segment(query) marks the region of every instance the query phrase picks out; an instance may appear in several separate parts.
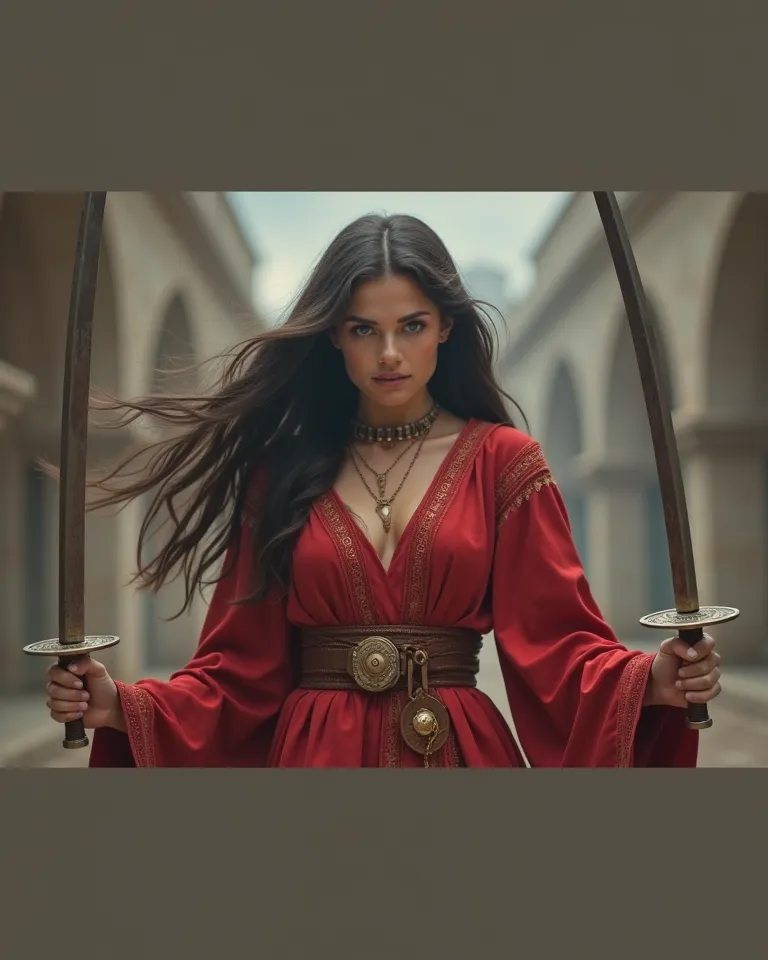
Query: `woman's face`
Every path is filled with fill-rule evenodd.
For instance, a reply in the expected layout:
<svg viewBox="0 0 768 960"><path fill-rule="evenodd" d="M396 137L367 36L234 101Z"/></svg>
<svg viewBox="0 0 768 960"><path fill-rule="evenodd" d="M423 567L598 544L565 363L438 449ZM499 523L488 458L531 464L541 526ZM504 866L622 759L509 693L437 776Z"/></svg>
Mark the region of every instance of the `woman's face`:
<svg viewBox="0 0 768 960"><path fill-rule="evenodd" d="M423 404L428 384L436 369L439 344L446 339L451 327L450 321L441 319L437 308L424 294L413 279L402 276L389 276L361 284L352 298L347 317L331 331L332 342L342 351L348 376L359 391L365 407L405 408L409 415L420 416L424 411L419 410L414 413L407 408Z"/></svg>

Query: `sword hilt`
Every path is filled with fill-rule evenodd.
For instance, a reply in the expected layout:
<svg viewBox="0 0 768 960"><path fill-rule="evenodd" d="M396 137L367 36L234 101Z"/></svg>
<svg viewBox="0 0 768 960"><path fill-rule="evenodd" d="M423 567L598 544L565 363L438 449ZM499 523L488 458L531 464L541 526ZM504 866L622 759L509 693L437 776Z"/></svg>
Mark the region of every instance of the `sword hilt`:
<svg viewBox="0 0 768 960"><path fill-rule="evenodd" d="M85 728L83 718L65 723L65 735L61 745L66 749L76 749L86 747L90 744ZM66 669L79 658L77 657L59 657L58 664L62 669ZM87 680L84 676L80 678L83 685L83 689L87 691Z"/></svg>
<svg viewBox="0 0 768 960"><path fill-rule="evenodd" d="M41 641L27 645L23 649L26 654L41 656L57 656L59 666L65 669L76 660L102 649L113 647L119 643L119 637L112 635L85 636L80 643L62 643L57 639ZM77 749L89 746L89 739L86 733L83 718L65 723L65 735L61 745L66 749ZM81 677L83 689L87 689L86 677Z"/></svg>
<svg viewBox="0 0 768 960"><path fill-rule="evenodd" d="M688 703L687 708L686 724L689 729L705 729L712 726L713 722L709 715L707 703ZM680 629L677 634L685 643L694 648L704 637L704 631L702 627L693 627L689 629Z"/></svg>
<svg viewBox="0 0 768 960"><path fill-rule="evenodd" d="M704 637L705 628L736 619L740 613L739 609L723 606L706 606L690 612L681 612L676 609L666 610L642 617L639 622L646 627L669 630L676 629L679 637L689 646L695 647ZM713 725L706 703L689 703L687 707L687 725L689 729L706 729Z"/></svg>

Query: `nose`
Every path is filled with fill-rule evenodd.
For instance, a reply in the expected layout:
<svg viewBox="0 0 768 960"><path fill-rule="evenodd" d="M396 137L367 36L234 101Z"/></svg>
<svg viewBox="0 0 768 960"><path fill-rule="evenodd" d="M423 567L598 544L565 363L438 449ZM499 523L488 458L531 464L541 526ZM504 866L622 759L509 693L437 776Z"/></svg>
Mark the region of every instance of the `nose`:
<svg viewBox="0 0 768 960"><path fill-rule="evenodd" d="M389 368L395 367L399 364L401 357L397 344L395 334L388 333L383 335L381 339L381 345L379 357L380 364Z"/></svg>

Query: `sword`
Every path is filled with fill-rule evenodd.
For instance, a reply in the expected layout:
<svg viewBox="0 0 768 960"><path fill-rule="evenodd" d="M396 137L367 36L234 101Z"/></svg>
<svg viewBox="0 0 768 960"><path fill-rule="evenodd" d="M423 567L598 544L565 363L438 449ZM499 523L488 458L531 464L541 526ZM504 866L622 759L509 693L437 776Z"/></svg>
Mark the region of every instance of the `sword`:
<svg viewBox="0 0 768 960"><path fill-rule="evenodd" d="M118 644L117 636L85 636L84 606L86 463L92 332L106 193L85 193L81 214L71 290L65 359L60 446L59 555L58 638L29 644L23 648L26 654L58 657L60 666L65 668L80 656ZM82 719L66 723L63 747L69 749L87 747L89 742Z"/></svg>
<svg viewBox="0 0 768 960"><path fill-rule="evenodd" d="M639 622L646 627L677 631L687 644L694 646L703 639L704 628L735 619L740 613L736 608L717 606L700 607L687 506L678 449L671 414L671 400L666 394L666 384L660 374L659 353L653 326L649 320L647 302L635 259L615 194L611 192L593 192L616 272L625 307L639 369L654 452L663 508L671 568L675 608L643 616ZM704 729L713 725L706 705L695 703L687 707L687 726L692 729Z"/></svg>

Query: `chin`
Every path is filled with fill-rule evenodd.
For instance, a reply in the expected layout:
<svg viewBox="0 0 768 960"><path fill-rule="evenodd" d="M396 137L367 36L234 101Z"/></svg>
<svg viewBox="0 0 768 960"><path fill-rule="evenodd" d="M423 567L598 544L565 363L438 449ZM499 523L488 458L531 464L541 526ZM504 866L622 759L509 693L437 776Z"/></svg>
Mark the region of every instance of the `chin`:
<svg viewBox="0 0 768 960"><path fill-rule="evenodd" d="M377 390L366 390L365 394L368 400L377 406L389 408L396 408L405 406L412 402L419 394L420 390L414 388L411 382L407 386L403 385L402 387Z"/></svg>
<svg viewBox="0 0 768 960"><path fill-rule="evenodd" d="M399 407L409 404L414 398L414 394L410 391L391 390L383 393L383 395L371 397L371 400L381 406L392 407Z"/></svg>

